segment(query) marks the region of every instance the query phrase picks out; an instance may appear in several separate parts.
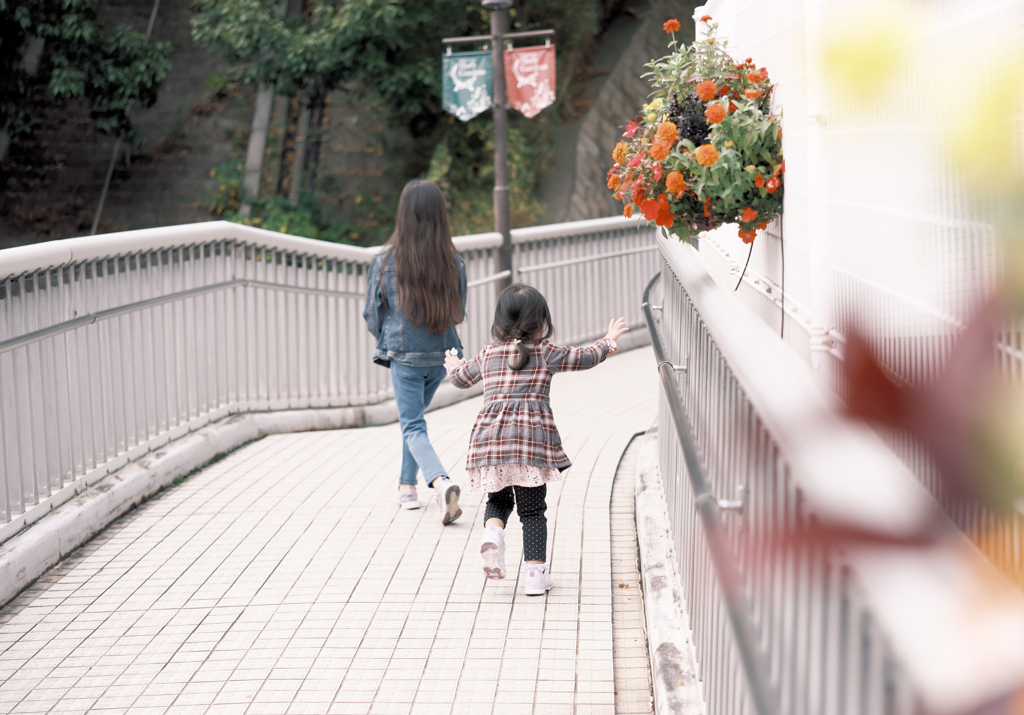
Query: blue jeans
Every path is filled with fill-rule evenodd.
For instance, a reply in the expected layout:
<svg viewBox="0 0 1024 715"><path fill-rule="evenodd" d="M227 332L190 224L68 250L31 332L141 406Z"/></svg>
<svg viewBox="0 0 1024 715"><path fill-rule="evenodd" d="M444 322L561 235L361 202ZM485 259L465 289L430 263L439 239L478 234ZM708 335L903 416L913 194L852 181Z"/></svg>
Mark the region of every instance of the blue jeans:
<svg viewBox="0 0 1024 715"><path fill-rule="evenodd" d="M426 483L431 486L434 480L447 474L429 440L424 412L446 373L444 366L407 366L392 360L390 369L403 440L402 463L400 477L400 484L417 485L417 470L422 470Z"/></svg>

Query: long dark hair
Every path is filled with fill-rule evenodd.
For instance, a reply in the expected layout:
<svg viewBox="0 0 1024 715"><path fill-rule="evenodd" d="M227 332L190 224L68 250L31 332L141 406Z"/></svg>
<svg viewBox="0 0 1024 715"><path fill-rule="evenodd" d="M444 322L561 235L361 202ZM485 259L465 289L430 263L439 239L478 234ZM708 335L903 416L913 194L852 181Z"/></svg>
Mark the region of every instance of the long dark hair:
<svg viewBox="0 0 1024 715"><path fill-rule="evenodd" d="M498 298L491 332L494 339L499 341L516 340L520 341L517 345L519 354L509 366L517 372L528 364L530 354L523 342L537 338L546 339L552 335L554 329L548 305L541 293L531 286L523 284L512 284L502 291Z"/></svg>
<svg viewBox="0 0 1024 715"><path fill-rule="evenodd" d="M403 190L399 201L394 232L388 242L388 250L394 254L400 307L415 326L426 326L431 333L442 333L448 328L461 322L464 318L458 288L459 275L449 225L445 200L439 188L432 181L416 180L408 183Z"/></svg>

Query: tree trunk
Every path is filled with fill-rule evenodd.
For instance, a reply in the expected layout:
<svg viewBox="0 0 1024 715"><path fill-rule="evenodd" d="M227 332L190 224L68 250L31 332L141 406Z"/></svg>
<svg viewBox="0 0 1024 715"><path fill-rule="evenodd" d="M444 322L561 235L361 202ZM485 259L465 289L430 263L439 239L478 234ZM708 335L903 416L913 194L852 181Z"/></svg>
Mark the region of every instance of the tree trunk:
<svg viewBox="0 0 1024 715"><path fill-rule="evenodd" d="M303 170L306 156L306 149L311 112L307 102L304 97L300 99L301 105L297 126L295 145L292 162L289 199L292 204L297 206L301 187Z"/></svg>
<svg viewBox="0 0 1024 715"><path fill-rule="evenodd" d="M243 179L244 201L241 206L239 212L243 217L251 214L251 206L250 199L258 198L262 166L273 103L273 89L262 84L257 95L244 169Z"/></svg>

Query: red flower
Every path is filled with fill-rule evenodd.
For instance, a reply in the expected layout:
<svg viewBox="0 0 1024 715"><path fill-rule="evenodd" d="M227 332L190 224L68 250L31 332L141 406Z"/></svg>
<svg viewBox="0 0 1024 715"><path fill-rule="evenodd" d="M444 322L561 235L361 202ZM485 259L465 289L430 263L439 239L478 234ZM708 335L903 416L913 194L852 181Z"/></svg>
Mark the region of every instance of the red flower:
<svg viewBox="0 0 1024 715"><path fill-rule="evenodd" d="M663 23L663 29L666 33L670 33L674 32L679 31L681 26L679 21L676 19L671 19Z"/></svg>
<svg viewBox="0 0 1024 715"><path fill-rule="evenodd" d="M672 171L667 176L665 180L666 187L669 192L676 194L683 192L686 188L686 184L682 173L678 171Z"/></svg>
<svg viewBox="0 0 1024 715"><path fill-rule="evenodd" d="M634 120L630 120L623 135L623 136L631 138L636 132L639 127L639 123Z"/></svg>
<svg viewBox="0 0 1024 715"><path fill-rule="evenodd" d="M785 161L783 160L775 169L773 173L774 175L783 174L785 173Z"/></svg>
<svg viewBox="0 0 1024 715"><path fill-rule="evenodd" d="M658 211L655 220L656 225L667 228L671 228L674 224L674 215L669 208L663 208Z"/></svg>
<svg viewBox="0 0 1024 715"><path fill-rule="evenodd" d="M762 81L764 77L761 72L755 70L747 73L747 80L752 83L756 84Z"/></svg>
<svg viewBox="0 0 1024 715"><path fill-rule="evenodd" d="M765 181L763 177L759 173L753 182L757 188L761 188L765 185Z"/></svg>
<svg viewBox="0 0 1024 715"><path fill-rule="evenodd" d="M714 99L717 94L717 85L712 80L706 80L697 85L695 92L700 99L705 102Z"/></svg>
<svg viewBox="0 0 1024 715"><path fill-rule="evenodd" d="M633 208L632 204L627 204L623 210L623 216L627 218L632 217L633 213Z"/></svg>
<svg viewBox="0 0 1024 715"><path fill-rule="evenodd" d="M778 189L781 184L781 182L778 177L774 176L768 180L766 186L768 193L774 193Z"/></svg>
<svg viewBox="0 0 1024 715"><path fill-rule="evenodd" d="M722 96L726 94L730 91L730 89L728 85L724 85L719 89L718 94L718 96Z"/></svg>
<svg viewBox="0 0 1024 715"><path fill-rule="evenodd" d="M709 219L711 215L708 207L710 199L710 197L707 197L704 202L704 216Z"/></svg>
<svg viewBox="0 0 1024 715"><path fill-rule="evenodd" d="M730 101L729 104L728 110L730 113L735 111L739 108L734 102Z"/></svg>
<svg viewBox="0 0 1024 715"><path fill-rule="evenodd" d="M632 202L638 206L640 206L644 202L646 198L646 194L643 190L638 188L634 192L632 198Z"/></svg>
<svg viewBox="0 0 1024 715"><path fill-rule="evenodd" d="M758 215L758 211L753 209L752 207L747 207L741 215L740 220L743 223L749 223L753 221Z"/></svg>
<svg viewBox="0 0 1024 715"><path fill-rule="evenodd" d="M757 224L757 229L762 231L766 229L768 224L766 223L768 222L763 222L759 224Z"/></svg>
<svg viewBox="0 0 1024 715"><path fill-rule="evenodd" d="M642 152L638 152L630 161L628 165L629 167L634 168L640 165L643 156Z"/></svg>
<svg viewBox="0 0 1024 715"><path fill-rule="evenodd" d="M754 229L746 230L741 229L738 233L742 240L744 244L748 244L753 243L756 236L756 232Z"/></svg>
<svg viewBox="0 0 1024 715"><path fill-rule="evenodd" d="M655 220L660 209L660 207L657 201L651 199L647 199L639 206L645 218L649 221Z"/></svg>
<svg viewBox="0 0 1024 715"><path fill-rule="evenodd" d="M658 163L653 166L652 170L653 176L655 181L659 181L661 178L663 169L662 164Z"/></svg>
<svg viewBox="0 0 1024 715"><path fill-rule="evenodd" d="M712 19L713 18L709 15L704 15L700 18L700 22L704 22L706 23L711 21Z"/></svg>
<svg viewBox="0 0 1024 715"><path fill-rule="evenodd" d="M705 112L705 116L709 124L718 124L724 120L728 113L724 106L716 103L709 106Z"/></svg>

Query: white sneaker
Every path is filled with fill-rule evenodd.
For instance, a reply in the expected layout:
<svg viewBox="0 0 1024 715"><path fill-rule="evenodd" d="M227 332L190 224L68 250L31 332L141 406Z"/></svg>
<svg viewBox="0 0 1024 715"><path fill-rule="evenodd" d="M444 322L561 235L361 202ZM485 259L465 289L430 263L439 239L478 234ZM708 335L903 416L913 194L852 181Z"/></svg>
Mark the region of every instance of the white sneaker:
<svg viewBox="0 0 1024 715"><path fill-rule="evenodd" d="M506 575L504 535L504 528L491 526L484 529L480 550L483 561L483 570L487 579L504 579Z"/></svg>
<svg viewBox="0 0 1024 715"><path fill-rule="evenodd" d="M417 492L415 488L408 490L399 490L397 500L401 508L407 510L412 510L417 509L421 506L418 500Z"/></svg>
<svg viewBox="0 0 1024 715"><path fill-rule="evenodd" d="M544 595L553 585L553 581L546 564L532 564L526 563L524 566L524 572L525 576L524 583L526 595Z"/></svg>
<svg viewBox="0 0 1024 715"><path fill-rule="evenodd" d="M462 511L459 507L458 501L460 493L460 488L446 477L439 477L432 482L441 512L442 524L447 525L455 521L458 517L462 515Z"/></svg>

